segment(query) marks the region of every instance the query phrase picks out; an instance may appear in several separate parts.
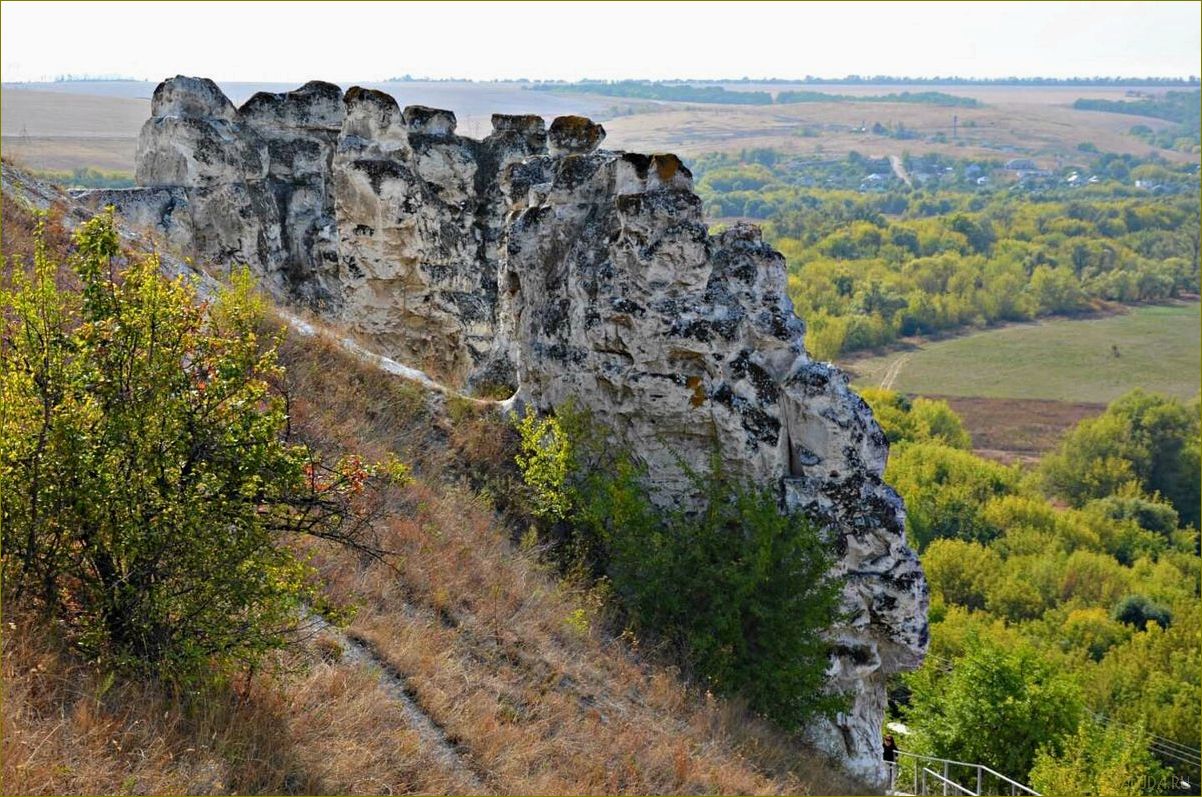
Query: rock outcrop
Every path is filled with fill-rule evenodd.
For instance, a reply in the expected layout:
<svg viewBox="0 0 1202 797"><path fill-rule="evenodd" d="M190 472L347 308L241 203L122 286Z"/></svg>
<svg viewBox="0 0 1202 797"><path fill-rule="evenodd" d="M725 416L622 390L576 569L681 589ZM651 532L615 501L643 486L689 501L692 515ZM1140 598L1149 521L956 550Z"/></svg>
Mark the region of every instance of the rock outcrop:
<svg viewBox="0 0 1202 797"><path fill-rule="evenodd" d="M687 167L675 156L600 151L605 129L583 117L559 117L548 128L538 116L493 116L493 134L479 141L457 135L454 114L416 105L403 109L386 93L314 82L286 94L258 94L236 110L211 81L179 77L160 84L138 145L138 190L91 192L85 201L110 205L193 257L251 266L281 297L303 303L345 325L387 356L422 367L456 384L516 389L514 401L547 410L570 398L588 408L649 465L654 496L663 503L689 501L691 487L680 463L702 468L716 449L731 472L780 489L782 505L823 521L837 550L850 620L832 632L831 686L854 696L848 712L809 729L815 740L863 776L878 777L886 676L919 665L927 645L927 587L915 555L904 543L902 501L882 480L888 446L870 411L837 369L807 357L803 327L786 295L784 260L747 224L710 236Z"/></svg>
<svg viewBox="0 0 1202 797"><path fill-rule="evenodd" d="M686 500L692 484L679 463L701 468L715 447L729 469L758 483L780 484L783 504L827 523L840 556L838 571L848 579L843 602L853 618L835 634L838 654L832 664L832 686L856 696L848 715L810 729L827 749L837 750L865 769L878 765L886 674L918 666L927 644L926 585L915 555L904 543L902 501L882 480L888 446L870 411L835 367L810 360L803 347L804 329L787 296L784 257L762 242L758 228L742 224L710 237L688 171L675 156L601 153L559 159L530 159L507 182L512 208L501 270L501 339L512 341L520 388L517 398L547 410L570 398L584 405L647 463L652 488L663 500Z"/></svg>

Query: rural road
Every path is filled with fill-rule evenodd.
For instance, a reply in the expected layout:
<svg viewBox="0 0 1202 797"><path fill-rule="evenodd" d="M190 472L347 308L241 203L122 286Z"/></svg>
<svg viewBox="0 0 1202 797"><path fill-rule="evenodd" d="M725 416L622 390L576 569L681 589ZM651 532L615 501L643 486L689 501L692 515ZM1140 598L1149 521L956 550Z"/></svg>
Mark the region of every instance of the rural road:
<svg viewBox="0 0 1202 797"><path fill-rule="evenodd" d="M912 358L913 354L903 354L893 361L886 370L880 384L880 389L891 390L904 365Z"/></svg>
<svg viewBox="0 0 1202 797"><path fill-rule="evenodd" d="M903 181L908 187L913 188L912 180L905 169L899 156L894 155L890 155L889 158L892 168L897 177Z"/></svg>

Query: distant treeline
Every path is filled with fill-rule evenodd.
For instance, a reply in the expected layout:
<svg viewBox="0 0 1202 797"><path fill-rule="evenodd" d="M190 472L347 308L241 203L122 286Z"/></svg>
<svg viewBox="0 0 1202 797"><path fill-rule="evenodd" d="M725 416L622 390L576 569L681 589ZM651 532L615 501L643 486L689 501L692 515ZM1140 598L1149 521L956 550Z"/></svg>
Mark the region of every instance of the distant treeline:
<svg viewBox="0 0 1202 797"><path fill-rule="evenodd" d="M786 91L776 94L776 104L786 104L810 102L838 102L849 101L929 104L952 107L979 107L983 104L974 98L957 96L935 91L890 93L885 95L862 96L835 94L813 91Z"/></svg>
<svg viewBox="0 0 1202 797"><path fill-rule="evenodd" d="M705 86L660 82L630 81L588 82L564 84L554 84L542 83L532 86L533 90L579 93L587 93L638 99L745 105L769 105L773 103L772 94L761 91L730 91L718 86Z"/></svg>
<svg viewBox="0 0 1202 797"><path fill-rule="evenodd" d="M95 75L85 73L81 74L62 74L55 77L53 82L57 83L68 82L150 82L133 77L117 75Z"/></svg>
<svg viewBox="0 0 1202 797"><path fill-rule="evenodd" d="M728 90L720 86L700 86L675 82L615 81L614 82L542 83L532 86L535 90L592 94L649 100L741 105L769 105L775 103L772 94L765 91L746 91ZM892 93L885 95L859 96L807 91L784 91L777 94L775 104L789 104L807 102L892 102L930 104L959 107L980 107L978 100L933 91Z"/></svg>
<svg viewBox="0 0 1202 797"><path fill-rule="evenodd" d="M647 81L609 81L587 78L577 82L559 80L531 81L538 87L596 85L622 83L640 83L667 86L706 84L823 85L916 85L993 86L1146 87L1164 87L1175 88L1201 86L1202 82L1199 76L1179 77L1106 77L1100 76L1067 78L1027 77L968 78L954 76L918 77L877 75L873 76L851 75L839 78L825 78L808 75L803 78L725 78Z"/></svg>
<svg viewBox="0 0 1202 797"><path fill-rule="evenodd" d="M744 77L741 81L722 81L728 82L783 83L799 83L817 85L971 85L1064 86L1171 87L1202 85L1199 76L1191 76L1187 78L1155 77L1083 77L1065 78L1027 77L969 78L953 76L920 77L874 76L850 75L842 78L826 78L807 76L801 80L774 79L766 80L752 80Z"/></svg>
<svg viewBox="0 0 1202 797"><path fill-rule="evenodd" d="M1077 99L1074 103L1074 109L1102 111L1159 118L1198 128L1200 117L1200 103L1202 103L1202 91L1170 91L1161 96L1144 97L1131 100Z"/></svg>
<svg viewBox="0 0 1202 797"><path fill-rule="evenodd" d="M43 171L35 172L35 176L42 180L58 184L71 189L111 189L130 188L135 186L133 175L127 172L106 172L90 167L78 167L71 172L63 171Z"/></svg>
<svg viewBox="0 0 1202 797"><path fill-rule="evenodd" d="M1152 96L1129 100L1079 99L1074 102L1074 109L1101 111L1163 119L1177 123L1178 127L1172 130L1154 131L1144 125L1136 125L1130 132L1160 147L1185 149L1177 144L1180 139L1185 139L1196 147L1202 137L1202 91L1169 91L1161 96Z"/></svg>

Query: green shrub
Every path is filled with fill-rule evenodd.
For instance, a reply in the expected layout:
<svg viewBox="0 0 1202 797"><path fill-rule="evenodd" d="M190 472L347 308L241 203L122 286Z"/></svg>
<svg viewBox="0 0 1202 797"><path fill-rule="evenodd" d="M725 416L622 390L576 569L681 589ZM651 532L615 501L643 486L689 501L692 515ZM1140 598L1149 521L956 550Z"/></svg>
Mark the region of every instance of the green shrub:
<svg viewBox="0 0 1202 797"><path fill-rule="evenodd" d="M0 290L0 521L2 525L4 598L33 605L87 655L114 669L144 669L168 676L203 674L227 665L256 663L267 651L284 645L300 620L302 604L322 605L311 566L282 542L290 535L303 534L354 542L362 528L354 522L356 502L375 470L351 457L328 469L305 448L284 443L286 417L283 399L269 388L282 376L273 345L263 346L255 334L263 308L246 274L211 303L199 303L188 283L164 279L153 256L120 267L119 240L110 211L81 226L71 266L82 287L78 292L57 287L66 276L37 237L32 267L11 263L10 282Z"/></svg>
<svg viewBox="0 0 1202 797"><path fill-rule="evenodd" d="M969 452L934 443L909 443L898 448L889 459L885 480L894 486L905 499L907 507L907 529L911 539L921 553L934 539L951 538L989 543L1004 531L992 523L984 510L990 500L1017 493L1020 475L1018 470L976 457Z"/></svg>
<svg viewBox="0 0 1202 797"><path fill-rule="evenodd" d="M1141 724L1132 727L1119 724L1104 724L1085 716L1074 735L1066 736L1062 742L1063 751L1057 752L1057 745L1045 745L1037 752L1029 778L1033 788L1046 795L1092 794L1105 795L1137 795L1158 792L1148 790L1149 780L1163 775L1162 768L1149 751L1149 738Z"/></svg>
<svg viewBox="0 0 1202 797"><path fill-rule="evenodd" d="M1047 491L1080 507L1092 499L1114 495L1131 496L1143 492L1154 502L1157 495L1166 500L1176 512L1182 525L1198 526L1202 472L1200 465L1199 409L1197 400L1186 404L1176 399L1142 391L1137 389L1112 402L1101 416L1082 421L1065 436L1057 451L1045 457L1039 468ZM1162 526L1167 521L1142 512L1136 520Z"/></svg>
<svg viewBox="0 0 1202 797"><path fill-rule="evenodd" d="M572 497L566 485L571 465L572 447L558 420L554 417L541 418L529 410L520 420L514 418L519 434L520 452L514 457L530 494L530 507L534 515L545 520L558 521L566 517L572 505Z"/></svg>
<svg viewBox="0 0 1202 797"><path fill-rule="evenodd" d="M645 472L629 455L606 448L603 437L584 415L566 407L557 416L539 419L530 412L517 423L522 439L518 462L531 491L536 512L546 521L567 520L571 527L572 550L588 559L588 568L608 579L628 623L642 638L652 641L717 692L742 694L752 708L788 728L798 728L814 715L844 708L844 698L824 690L830 646L821 634L837 620L842 583L828 575L833 562L832 547L815 525L798 515L782 514L773 490L752 487L726 475L716 455L707 474L693 474L694 486L701 499L699 507L667 510L656 507L645 488Z"/></svg>
<svg viewBox="0 0 1202 797"><path fill-rule="evenodd" d="M996 552L977 543L954 539L937 539L932 541L924 553L922 561L933 594L941 596L945 602L959 605L971 609L984 609L990 586L998 577L1001 566L1001 559Z"/></svg>
<svg viewBox="0 0 1202 797"><path fill-rule="evenodd" d="M1128 491L1127 494L1113 495L1090 501L1084 507L1084 516L1092 520L1106 533L1103 539L1106 550L1123 564L1130 565L1142 554L1157 554L1178 533L1179 517L1175 509L1158 497L1149 497Z"/></svg>
<svg viewBox="0 0 1202 797"><path fill-rule="evenodd" d="M912 400L904 395L891 390L879 388L867 388L857 391L870 406L890 444L909 442L933 442L959 449L972 449L972 440L961 419L944 400L931 399L919 397Z"/></svg>
<svg viewBox="0 0 1202 797"><path fill-rule="evenodd" d="M1121 600L1115 607L1113 614L1115 620L1142 630L1146 629L1149 621L1154 622L1162 628L1168 628L1172 621L1171 612L1163 606L1154 603L1142 595L1129 595Z"/></svg>

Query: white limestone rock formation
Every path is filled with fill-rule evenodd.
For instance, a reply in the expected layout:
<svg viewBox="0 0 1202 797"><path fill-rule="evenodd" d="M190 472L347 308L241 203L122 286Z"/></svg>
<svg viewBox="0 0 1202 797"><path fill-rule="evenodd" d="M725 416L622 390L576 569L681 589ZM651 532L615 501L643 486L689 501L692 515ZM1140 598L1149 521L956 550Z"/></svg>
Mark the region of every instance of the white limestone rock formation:
<svg viewBox="0 0 1202 797"><path fill-rule="evenodd" d="M159 84L152 99L152 116L141 129L137 150L136 179L141 186L182 190L186 199L182 207L161 192L156 195L160 202L141 201L136 197L118 203L118 209L131 216L129 205L144 205L158 211L160 229L170 241L189 240L185 253L214 260L261 264L264 274L275 274L283 265L279 209L266 184L270 159L267 144L253 128L243 123L229 100L211 80L181 77Z"/></svg>
<svg viewBox="0 0 1202 797"><path fill-rule="evenodd" d="M786 298L784 258L761 241L758 228L742 224L710 237L686 168L672 155L597 154L528 160L510 169L508 186L513 206L501 276L500 339L512 342L520 386L517 401L548 410L571 398L587 409L645 462L653 490L664 503L687 500L692 486L680 463L703 471L715 446L728 469L760 484L779 484L783 503L827 524L840 557L836 571L847 578L843 604L853 619L833 632L832 687L853 695L852 708L836 722L821 722L809 730L814 738L866 775L878 770L887 674L919 666L927 643L927 587L916 556L904 543L902 501L882 480L887 444L867 405L848 386L846 377L832 366L810 360L803 347L804 327Z"/></svg>
<svg viewBox="0 0 1202 797"><path fill-rule="evenodd" d="M666 504L692 500L681 462L703 468L716 447L729 471L780 490L782 506L802 511L826 525L845 581L844 602L851 619L832 632L831 687L853 695L848 712L809 729L814 739L866 778L881 777L880 738L887 675L919 665L927 645L927 587L916 556L904 543L902 501L882 480L888 446L870 411L835 367L810 360L804 348L804 328L785 293L785 261L747 224L710 236L688 171L676 156L599 151L605 129L582 117L558 117L549 127L537 116L493 116L493 133L481 141L458 136L453 113L417 106L403 109L386 93L315 82L283 95L258 94L236 111L211 81L179 77L160 85L139 144L138 189L84 194L92 205L114 204L130 220L156 229L171 246L209 261L248 264L282 297L305 303L357 333L382 353L432 372L452 383L516 388L515 401L548 411L570 397L610 427L616 440L647 462L656 500Z"/></svg>
<svg viewBox="0 0 1202 797"><path fill-rule="evenodd" d="M341 88L329 83L311 81L297 90L278 94L258 92L237 111L238 120L263 141L267 150L266 184L277 211L280 227L279 265L282 281L297 297L319 306L338 294L338 245L331 180L333 160L345 115Z"/></svg>

